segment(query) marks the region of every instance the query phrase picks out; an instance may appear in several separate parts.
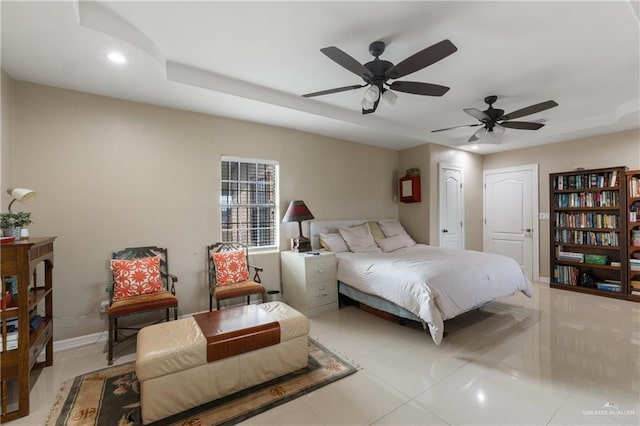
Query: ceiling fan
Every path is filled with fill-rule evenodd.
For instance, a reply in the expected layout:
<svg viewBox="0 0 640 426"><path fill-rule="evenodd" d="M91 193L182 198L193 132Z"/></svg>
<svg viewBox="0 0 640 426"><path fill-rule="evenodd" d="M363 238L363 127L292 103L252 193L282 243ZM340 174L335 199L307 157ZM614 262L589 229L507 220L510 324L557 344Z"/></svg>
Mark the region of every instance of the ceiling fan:
<svg viewBox="0 0 640 426"><path fill-rule="evenodd" d="M362 102L362 114L373 113L377 108L381 98L391 104L395 103L397 96L391 90L413 94L433 96L442 96L448 91L450 87L427 83L407 81L395 81L389 84L387 80L394 80L415 72L443 59L456 51L456 46L450 41L446 39L416 53L395 65L388 61L378 58L384 51L386 46L383 41L374 41L369 46L369 52L375 59L363 65L355 59L340 49L334 46L321 49L322 53L341 66L362 78L365 84L347 86L305 94L302 97L313 97L351 90L369 86Z"/></svg>
<svg viewBox="0 0 640 426"><path fill-rule="evenodd" d="M457 126L435 130L431 132L439 132L464 127L473 127L482 126L469 138L468 142L473 142L485 137L487 143L499 143L498 137L504 133L506 128L525 130L537 130L545 125L538 120L533 122L517 121L510 121L515 119L543 111L559 105L555 101L550 100L536 104L505 114L503 109L492 108L497 99L496 95L485 97L484 101L490 106L485 111L481 111L475 108L466 108L462 110L482 123Z"/></svg>

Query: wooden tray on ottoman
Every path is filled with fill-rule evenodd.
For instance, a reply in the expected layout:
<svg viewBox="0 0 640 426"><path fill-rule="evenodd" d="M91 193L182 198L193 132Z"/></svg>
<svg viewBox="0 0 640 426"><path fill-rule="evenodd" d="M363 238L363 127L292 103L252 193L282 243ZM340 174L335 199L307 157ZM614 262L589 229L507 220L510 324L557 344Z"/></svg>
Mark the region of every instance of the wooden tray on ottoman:
<svg viewBox="0 0 640 426"><path fill-rule="evenodd" d="M207 339L207 361L211 362L280 343L280 324L269 313L255 305L248 305L239 307L230 308L209 312L194 315L194 318Z"/></svg>

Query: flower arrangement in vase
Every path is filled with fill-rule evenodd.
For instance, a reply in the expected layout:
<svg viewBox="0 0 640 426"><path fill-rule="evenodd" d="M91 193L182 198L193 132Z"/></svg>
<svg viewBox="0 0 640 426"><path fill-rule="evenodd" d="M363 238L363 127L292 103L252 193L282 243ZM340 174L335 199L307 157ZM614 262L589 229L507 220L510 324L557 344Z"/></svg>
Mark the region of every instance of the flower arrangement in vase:
<svg viewBox="0 0 640 426"><path fill-rule="evenodd" d="M20 239L22 233L22 229L28 226L33 223L32 218L30 212L20 212L16 213L0 213L0 229L2 230L3 236L14 236L16 240Z"/></svg>

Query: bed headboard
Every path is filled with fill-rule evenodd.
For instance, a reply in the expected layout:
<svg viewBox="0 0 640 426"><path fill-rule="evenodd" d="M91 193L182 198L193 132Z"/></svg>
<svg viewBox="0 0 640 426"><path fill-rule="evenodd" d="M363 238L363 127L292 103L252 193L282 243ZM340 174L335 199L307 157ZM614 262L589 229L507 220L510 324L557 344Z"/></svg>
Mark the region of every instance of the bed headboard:
<svg viewBox="0 0 640 426"><path fill-rule="evenodd" d="M315 220L310 222L310 236L312 248L313 250L317 250L321 249L319 238L319 233L329 233L338 232L338 228L341 226L353 226L368 222L378 220L376 219L358 219L354 220Z"/></svg>

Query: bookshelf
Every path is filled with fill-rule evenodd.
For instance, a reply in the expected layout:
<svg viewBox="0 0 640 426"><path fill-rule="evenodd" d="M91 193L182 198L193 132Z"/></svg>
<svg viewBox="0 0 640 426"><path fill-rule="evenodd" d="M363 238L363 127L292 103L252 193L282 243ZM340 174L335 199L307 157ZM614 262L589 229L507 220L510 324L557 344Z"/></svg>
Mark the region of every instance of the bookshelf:
<svg viewBox="0 0 640 426"><path fill-rule="evenodd" d="M635 170L626 172L627 188L626 214L629 246L628 251L628 261L625 266L628 267L628 278L629 282L628 291L628 299L640 302L640 170Z"/></svg>
<svg viewBox="0 0 640 426"><path fill-rule="evenodd" d="M0 245L1 284L2 298L0 305L0 413L0 424L29 415L30 388L33 383L33 370L53 365L53 306L52 293L53 245L55 237L33 237Z"/></svg>
<svg viewBox="0 0 640 426"><path fill-rule="evenodd" d="M626 299L629 293L629 287L627 277L628 268L627 247L627 185L626 166L555 173L549 174L550 196L550 259L551 287L566 290L614 298Z"/></svg>

